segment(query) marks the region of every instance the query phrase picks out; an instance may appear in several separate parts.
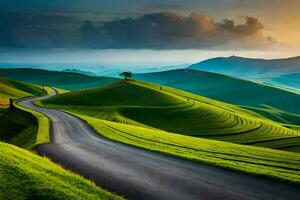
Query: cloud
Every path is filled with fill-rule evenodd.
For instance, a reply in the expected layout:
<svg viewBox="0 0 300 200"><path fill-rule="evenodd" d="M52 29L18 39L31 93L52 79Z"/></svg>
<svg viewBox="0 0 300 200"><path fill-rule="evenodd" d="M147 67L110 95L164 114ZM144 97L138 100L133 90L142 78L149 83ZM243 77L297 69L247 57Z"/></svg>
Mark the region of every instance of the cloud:
<svg viewBox="0 0 300 200"><path fill-rule="evenodd" d="M151 14L147 14L134 18L127 18L119 19L103 22L100 20L88 21L84 21L84 15L77 16L76 13L66 13L60 10L26 10L28 11L5 13L0 13L0 46L17 47L41 47L46 48L81 47L105 49L106 48L125 48L140 49L144 48L155 49L210 49L217 48L221 49L244 48L255 48L266 47L276 43L274 39L268 36L263 35L264 26L258 19L251 17L244 17L244 23L238 24L234 21L229 19L225 19L220 22L216 22L212 18L196 13L192 13L186 16L175 12L164 12Z"/></svg>
<svg viewBox="0 0 300 200"><path fill-rule="evenodd" d="M243 24L236 24L233 20L225 19L221 22L215 22L212 18L196 13L192 13L188 16L184 16L176 13L168 12L162 12L164 13L147 14L137 18L133 18L119 19L104 23L104 25L98 28L98 35L93 39L100 38L102 39L98 41L99 48L141 48L164 49L177 49L200 48L213 48L242 47L253 48L267 46L274 43L274 39L267 36L265 37L262 33L264 26L258 19L251 17L244 17L245 21Z"/></svg>
<svg viewBox="0 0 300 200"><path fill-rule="evenodd" d="M231 33L235 33L245 35L254 35L260 33L261 30L263 30L264 26L261 22L258 21L258 19L251 17L245 17L246 21L245 24L239 25L235 25L234 21L232 20L227 19L223 20L223 22L219 24L223 29L228 31Z"/></svg>
<svg viewBox="0 0 300 200"><path fill-rule="evenodd" d="M70 44L70 43L74 43L75 37L67 33L71 32L70 27L74 24L78 23L74 18L67 16L57 14L57 10L36 9L32 9L19 12L4 12L0 13L0 46L23 47L46 47L44 48L53 47L63 47ZM77 31L78 27L73 30ZM83 23L81 20L79 23ZM65 27L67 24L68 28Z"/></svg>

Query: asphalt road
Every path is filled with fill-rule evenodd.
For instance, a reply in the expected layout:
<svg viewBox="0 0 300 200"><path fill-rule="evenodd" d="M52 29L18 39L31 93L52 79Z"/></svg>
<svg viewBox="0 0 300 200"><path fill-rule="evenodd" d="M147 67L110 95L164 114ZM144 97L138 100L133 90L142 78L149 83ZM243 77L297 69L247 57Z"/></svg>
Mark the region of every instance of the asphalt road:
<svg viewBox="0 0 300 200"><path fill-rule="evenodd" d="M48 97L40 97L23 101L18 104L23 106L43 113L51 119L52 131L52 143L43 145L38 148L38 152L42 155L45 155L54 161L61 164L66 168L70 169L93 181L100 186L125 197L129 199L153 199L157 200L162 199L178 200L201 199L234 199L238 200L247 199L264 199L268 200L281 199L300 199L300 187L234 172L170 157L128 146L106 139L100 136L81 120L73 116L58 110L37 107L32 104L32 101Z"/></svg>

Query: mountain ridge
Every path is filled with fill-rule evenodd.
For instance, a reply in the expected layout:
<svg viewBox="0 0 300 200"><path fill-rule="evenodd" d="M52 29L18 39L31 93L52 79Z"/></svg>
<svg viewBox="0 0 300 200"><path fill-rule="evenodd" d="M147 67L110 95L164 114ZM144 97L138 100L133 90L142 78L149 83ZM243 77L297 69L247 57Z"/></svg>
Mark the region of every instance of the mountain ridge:
<svg viewBox="0 0 300 200"><path fill-rule="evenodd" d="M187 68L189 69L202 70L207 71L235 76L249 77L262 76L268 77L278 75L293 73L300 73L300 56L285 58L272 59L250 58L235 56L231 56L229 57L219 57L208 59L191 65Z"/></svg>

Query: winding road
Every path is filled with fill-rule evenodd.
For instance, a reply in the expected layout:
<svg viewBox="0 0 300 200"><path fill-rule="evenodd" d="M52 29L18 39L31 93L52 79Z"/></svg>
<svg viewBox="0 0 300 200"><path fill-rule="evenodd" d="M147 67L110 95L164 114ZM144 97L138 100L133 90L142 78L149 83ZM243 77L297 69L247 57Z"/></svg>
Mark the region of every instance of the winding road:
<svg viewBox="0 0 300 200"><path fill-rule="evenodd" d="M300 190L299 186L294 186L274 181L225 170L170 157L128 146L106 139L96 133L83 121L69 114L57 110L38 107L32 104L33 101L48 98L48 96L25 100L18 103L22 106L43 113L49 117L51 121L52 131L52 144L41 145L38 149L39 154L45 155L54 161L73 171L78 173L87 178L92 180L98 185L111 191L124 196L129 199L153 199L157 200L162 199L178 200L201 199L234 199L238 200L247 199L265 199L269 200L280 199L300 199Z"/></svg>

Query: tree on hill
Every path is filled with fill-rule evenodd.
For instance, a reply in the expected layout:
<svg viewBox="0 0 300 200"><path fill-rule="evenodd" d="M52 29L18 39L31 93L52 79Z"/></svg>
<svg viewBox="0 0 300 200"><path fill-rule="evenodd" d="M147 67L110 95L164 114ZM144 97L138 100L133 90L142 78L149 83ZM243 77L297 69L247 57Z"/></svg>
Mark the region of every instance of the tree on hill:
<svg viewBox="0 0 300 200"><path fill-rule="evenodd" d="M131 78L132 77L132 73L128 71L127 71L120 73L120 76L124 78L124 80L127 80Z"/></svg>

